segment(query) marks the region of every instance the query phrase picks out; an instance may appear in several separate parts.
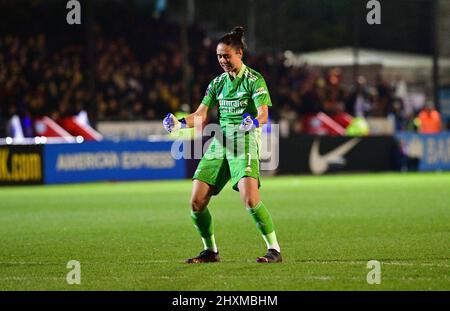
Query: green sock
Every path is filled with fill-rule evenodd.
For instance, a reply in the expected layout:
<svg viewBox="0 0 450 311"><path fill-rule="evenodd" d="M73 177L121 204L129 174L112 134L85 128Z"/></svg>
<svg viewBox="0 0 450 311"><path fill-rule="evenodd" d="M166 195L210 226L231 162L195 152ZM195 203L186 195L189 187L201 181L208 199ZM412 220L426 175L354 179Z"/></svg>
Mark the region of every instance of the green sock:
<svg viewBox="0 0 450 311"><path fill-rule="evenodd" d="M194 225L201 236L204 246L204 248L212 251L217 252L217 247L215 242L212 216L206 207L203 211L197 212L191 211L191 217L193 221Z"/></svg>
<svg viewBox="0 0 450 311"><path fill-rule="evenodd" d="M267 248L273 248L280 252L280 248L278 244L274 228L274 225L270 214L264 204L260 201L254 208L247 208L257 228L260 232L263 238L267 245Z"/></svg>

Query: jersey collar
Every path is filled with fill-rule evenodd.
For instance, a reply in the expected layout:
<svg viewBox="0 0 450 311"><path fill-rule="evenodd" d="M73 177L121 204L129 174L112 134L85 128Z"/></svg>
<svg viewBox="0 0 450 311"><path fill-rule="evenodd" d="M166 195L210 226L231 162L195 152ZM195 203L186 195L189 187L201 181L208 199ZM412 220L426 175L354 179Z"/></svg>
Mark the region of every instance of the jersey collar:
<svg viewBox="0 0 450 311"><path fill-rule="evenodd" d="M244 74L245 70L247 67L243 62L240 69L240 70L238 74L234 80L232 80L232 78L230 74L228 74L228 77L230 81L233 81L237 79L241 79Z"/></svg>
<svg viewBox="0 0 450 311"><path fill-rule="evenodd" d="M237 78L242 78L243 75L246 68L246 66L243 62L240 70L237 76Z"/></svg>

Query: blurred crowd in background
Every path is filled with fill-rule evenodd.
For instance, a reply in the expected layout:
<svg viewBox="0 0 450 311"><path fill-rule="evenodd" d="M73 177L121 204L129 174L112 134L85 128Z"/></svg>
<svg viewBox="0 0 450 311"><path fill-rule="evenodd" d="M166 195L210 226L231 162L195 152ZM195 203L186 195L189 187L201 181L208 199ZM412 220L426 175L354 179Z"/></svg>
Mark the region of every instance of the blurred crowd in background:
<svg viewBox="0 0 450 311"><path fill-rule="evenodd" d="M22 35L10 33L0 35L0 96L2 125L14 114L24 118L46 115L54 119L76 114L82 110L89 110L89 118L95 122L109 120L160 120L169 112L191 112L198 106L209 82L222 72L215 57L215 40L207 37L202 30L194 26L189 29L189 59L184 59L180 43L180 25L160 21L140 32L139 36L113 35L105 33L98 24L95 28L95 93L90 97L87 74L87 53L85 45L76 43L60 45L54 43L43 33ZM374 84L369 85L365 78L360 76L354 86L344 87L341 82L339 68L324 71L304 65L299 67L285 67L282 53L274 59L271 54L246 54L244 62L261 73L268 83L274 105L270 115L273 120L287 119L294 132L301 132L300 118L311 113L324 112L330 115L345 111L353 116L366 117L395 117L397 130L413 130L416 126L414 120L420 111L407 111L401 98L396 96L396 86L379 77ZM188 84L183 79L183 65L188 65Z"/></svg>

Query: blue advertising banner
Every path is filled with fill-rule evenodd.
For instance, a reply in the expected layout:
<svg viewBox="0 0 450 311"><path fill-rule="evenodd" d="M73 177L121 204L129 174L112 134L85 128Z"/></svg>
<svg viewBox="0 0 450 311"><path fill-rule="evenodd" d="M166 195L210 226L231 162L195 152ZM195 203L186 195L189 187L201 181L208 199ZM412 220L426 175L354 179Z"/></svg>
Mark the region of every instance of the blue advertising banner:
<svg viewBox="0 0 450 311"><path fill-rule="evenodd" d="M107 142L85 142L81 144L47 144L44 148L44 163L45 177L44 184L98 181L117 181L163 179L179 179L185 177L185 159L175 160L171 155L172 142L156 142L140 141L118 142L105 141Z"/></svg>
<svg viewBox="0 0 450 311"><path fill-rule="evenodd" d="M418 170L423 171L427 171L450 170L450 134L449 132L437 134L422 134L406 132L400 132L395 135L400 142L404 155L410 159L418 159Z"/></svg>

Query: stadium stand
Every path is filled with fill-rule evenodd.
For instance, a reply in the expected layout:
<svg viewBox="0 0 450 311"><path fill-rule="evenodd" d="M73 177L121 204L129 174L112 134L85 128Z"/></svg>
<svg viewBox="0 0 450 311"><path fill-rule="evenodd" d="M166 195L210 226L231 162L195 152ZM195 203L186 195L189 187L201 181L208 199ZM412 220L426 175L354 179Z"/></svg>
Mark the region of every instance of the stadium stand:
<svg viewBox="0 0 450 311"><path fill-rule="evenodd" d="M34 124L37 119L46 116L62 126L72 117L84 111L94 126L97 121L161 120L165 113L179 111L182 104L190 104L188 111L194 109L201 100L203 93L211 78L219 72L215 55L213 40L194 24L189 30L189 41L192 47L189 53L189 70L191 74L188 103L183 99L184 85L182 79L183 60L179 41L180 25L162 20L153 20L150 25L138 25L139 36L124 32L111 34L105 25L97 24L95 28L95 94L89 94L88 79L87 48L79 43L53 42L51 34L41 32L33 33L8 33L0 35L0 70L1 136L14 135L8 128L12 116L18 116L21 121L23 135L27 137L37 135ZM345 131L335 129L350 125L352 117L393 117L397 131L414 128L414 119L418 111L407 112L402 98L395 95L397 86L380 78L371 86L362 75L355 87L342 84L339 68L323 70L306 65L285 67L283 53L274 59L268 54L250 54L244 62L260 71L266 78L278 109L272 109L272 121L286 120L292 133L318 133L307 124L308 120L324 120L324 134L339 134ZM91 128L87 131L96 134L87 135L85 131L78 130L76 134L92 138L101 135ZM321 115L317 118L319 112L326 114L325 118Z"/></svg>

